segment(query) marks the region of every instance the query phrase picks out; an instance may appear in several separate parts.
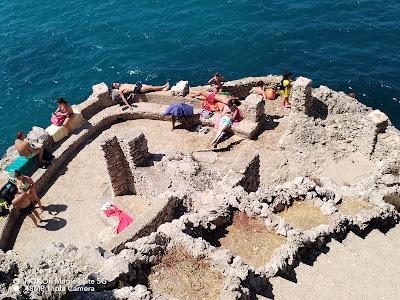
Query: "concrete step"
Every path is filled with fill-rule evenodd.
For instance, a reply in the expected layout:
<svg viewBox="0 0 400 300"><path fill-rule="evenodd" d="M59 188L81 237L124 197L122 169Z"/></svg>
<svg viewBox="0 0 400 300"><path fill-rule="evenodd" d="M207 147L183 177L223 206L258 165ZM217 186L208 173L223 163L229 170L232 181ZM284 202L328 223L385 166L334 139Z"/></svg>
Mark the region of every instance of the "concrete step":
<svg viewBox="0 0 400 300"><path fill-rule="evenodd" d="M327 244L330 250L326 255L320 255L315 262L312 267L300 264L296 271L297 283L290 282L282 278L272 278L271 282L275 299L344 299L400 299L400 286L397 281L400 276L400 256L397 249L392 240L398 241L400 237L400 225L385 234L375 229L364 240L351 232L342 243L334 240Z"/></svg>

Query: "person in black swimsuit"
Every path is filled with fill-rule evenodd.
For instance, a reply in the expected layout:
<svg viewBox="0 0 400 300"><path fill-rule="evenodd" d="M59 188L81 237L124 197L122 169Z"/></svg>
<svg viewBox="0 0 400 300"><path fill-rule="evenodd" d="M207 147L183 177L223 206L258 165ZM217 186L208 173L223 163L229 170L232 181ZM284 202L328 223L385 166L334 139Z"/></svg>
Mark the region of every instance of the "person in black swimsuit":
<svg viewBox="0 0 400 300"><path fill-rule="evenodd" d="M127 97L126 99L125 94L131 93L136 94L141 94L149 92L161 91L165 91L169 90L170 86L168 82L162 86L153 86L139 83L135 84L123 83L125 84L118 83L114 82L116 83L112 83L112 89L117 89L120 96L123 101L128 107L133 108L128 102Z"/></svg>

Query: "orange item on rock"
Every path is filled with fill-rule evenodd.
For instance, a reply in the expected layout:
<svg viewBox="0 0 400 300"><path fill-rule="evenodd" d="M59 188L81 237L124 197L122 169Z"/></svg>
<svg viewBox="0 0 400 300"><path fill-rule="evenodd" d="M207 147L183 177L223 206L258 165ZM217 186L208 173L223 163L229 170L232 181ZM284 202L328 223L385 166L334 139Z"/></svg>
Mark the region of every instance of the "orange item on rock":
<svg viewBox="0 0 400 300"><path fill-rule="evenodd" d="M268 100L275 100L277 96L276 90L272 88L268 88L267 90L266 88L265 94L266 92L266 96Z"/></svg>

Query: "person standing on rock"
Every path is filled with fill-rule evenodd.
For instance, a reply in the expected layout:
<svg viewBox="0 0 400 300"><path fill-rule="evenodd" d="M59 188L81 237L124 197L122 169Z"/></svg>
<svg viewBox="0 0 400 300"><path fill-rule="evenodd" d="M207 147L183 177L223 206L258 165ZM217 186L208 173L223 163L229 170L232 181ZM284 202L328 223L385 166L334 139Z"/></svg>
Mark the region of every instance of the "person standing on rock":
<svg viewBox="0 0 400 300"><path fill-rule="evenodd" d="M170 87L169 83L168 82L166 83L162 86L156 86L148 85L140 83L134 84L125 83L123 84L114 82L113 84L112 82L112 89L116 89L124 103L130 108L133 109L133 105L132 107L128 102L127 97L126 99L125 94L133 93L134 94L141 94L150 92L163 91L168 91Z"/></svg>
<svg viewBox="0 0 400 300"><path fill-rule="evenodd" d="M292 77L292 72L286 72L283 76L283 78L280 85L280 94L282 95L283 99L283 107L285 110L289 110L291 106L290 102L289 104L289 98L292 84L291 75Z"/></svg>

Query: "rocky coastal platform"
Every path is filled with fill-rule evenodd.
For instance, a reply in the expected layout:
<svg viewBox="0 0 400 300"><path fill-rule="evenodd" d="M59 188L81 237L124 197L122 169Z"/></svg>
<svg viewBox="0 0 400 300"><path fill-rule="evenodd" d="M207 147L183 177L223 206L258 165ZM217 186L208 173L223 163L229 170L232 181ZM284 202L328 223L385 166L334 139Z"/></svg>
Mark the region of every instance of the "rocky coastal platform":
<svg viewBox="0 0 400 300"><path fill-rule="evenodd" d="M51 232L30 227L16 209L0 225L0 294L6 297L25 299L252 299L273 298L273 287L277 277L292 279L304 257L322 250L333 241L340 242L353 235L364 237L377 228L385 232L399 223L400 195L400 133L384 113L367 107L348 95L322 86L314 88L310 79L299 77L293 84L290 100L292 107L290 113L282 113L280 100L264 101L261 97L248 94L253 86L279 84L281 77L271 76L252 77L225 83L225 89L241 99L245 120L234 130L235 136L225 141L217 152L210 151L207 144L212 138L209 134L176 130L172 132L162 113L169 104L180 102L192 103L198 113L199 104L191 98L160 92L136 96L134 110L122 110L120 104L113 101L108 88L104 83L94 86L90 98L76 106L87 122L72 135L56 143L42 128L33 128L27 139L44 144L54 155L53 164L46 170L39 169L32 175L44 205L67 204L66 214L60 211L57 217L66 219L64 226ZM113 223L109 224L98 210L105 201L115 202L134 215L134 222L119 235L112 233ZM0 163L3 170L17 156L11 147ZM192 123L212 127L214 121L195 116ZM73 198L55 199L58 194L71 194ZM9 176L2 170L4 180Z"/></svg>

